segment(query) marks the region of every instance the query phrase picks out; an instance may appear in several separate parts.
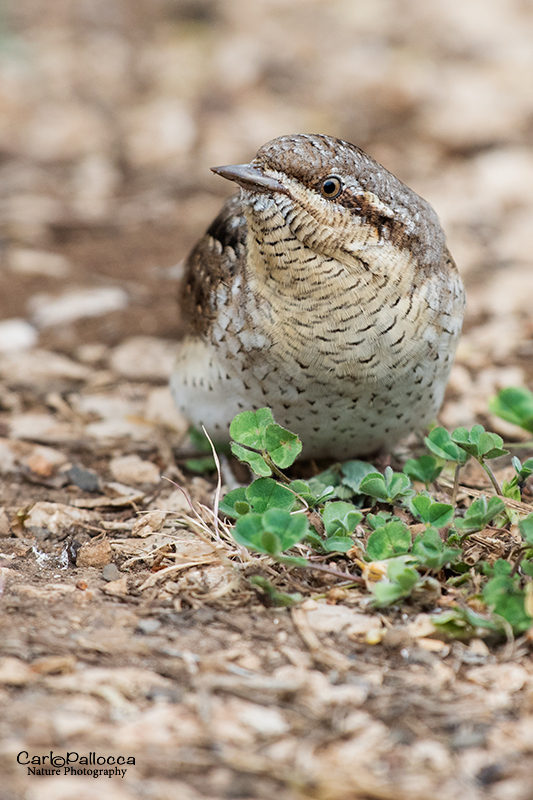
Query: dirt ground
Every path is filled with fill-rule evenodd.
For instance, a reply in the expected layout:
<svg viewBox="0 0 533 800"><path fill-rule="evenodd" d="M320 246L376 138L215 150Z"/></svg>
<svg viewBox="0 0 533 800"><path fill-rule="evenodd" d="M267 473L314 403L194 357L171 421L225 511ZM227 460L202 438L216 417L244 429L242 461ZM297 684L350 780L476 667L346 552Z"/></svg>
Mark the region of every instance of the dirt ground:
<svg viewBox="0 0 533 800"><path fill-rule="evenodd" d="M208 171L211 165L248 161L263 142L282 133L313 131L333 134L359 144L434 204L440 216L470 296L466 325L440 421L449 427L479 421L506 437L518 432L487 413L487 401L502 385L531 385L533 345L533 93L533 4L527 0L332 0L260 0L150 0L11 0L3 5L0 23L0 767L2 800L220 800L227 798L434 800L533 800L533 666L530 640L446 642L430 637L429 608L408 607L375 613L363 591L334 592L329 581L314 580L314 597L293 609L270 607L245 579L258 568L244 553L232 562L207 528L215 483L185 469L186 423L173 409L166 384L181 327L177 295L182 260L231 189ZM125 773L94 776L93 769L126 769Z"/></svg>

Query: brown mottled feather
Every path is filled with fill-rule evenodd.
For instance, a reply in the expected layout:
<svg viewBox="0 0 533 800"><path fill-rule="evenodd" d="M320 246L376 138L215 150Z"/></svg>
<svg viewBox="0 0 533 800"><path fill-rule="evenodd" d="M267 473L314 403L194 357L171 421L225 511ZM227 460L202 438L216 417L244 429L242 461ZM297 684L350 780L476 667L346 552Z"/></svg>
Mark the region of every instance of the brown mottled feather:
<svg viewBox="0 0 533 800"><path fill-rule="evenodd" d="M197 425L203 424L216 439L226 439L231 418L241 410L270 406L277 421L302 436L305 456L347 458L388 448L410 432L428 424L439 410L461 328L464 309L464 291L436 214L428 203L356 146L328 136L303 134L281 137L263 146L250 164L215 169L219 174L242 185L240 195L229 200L189 257L183 295L183 309L190 333L180 346L171 386L178 408ZM331 199L320 191L327 176L339 178L341 191Z"/></svg>
<svg viewBox="0 0 533 800"><path fill-rule="evenodd" d="M222 209L205 234L194 247L187 260L181 296L181 305L184 321L190 331L199 336L207 333L216 314L214 298L218 284L223 283L229 286L237 271L241 270L246 248L246 220L243 213L240 196L236 195L227 200Z"/></svg>

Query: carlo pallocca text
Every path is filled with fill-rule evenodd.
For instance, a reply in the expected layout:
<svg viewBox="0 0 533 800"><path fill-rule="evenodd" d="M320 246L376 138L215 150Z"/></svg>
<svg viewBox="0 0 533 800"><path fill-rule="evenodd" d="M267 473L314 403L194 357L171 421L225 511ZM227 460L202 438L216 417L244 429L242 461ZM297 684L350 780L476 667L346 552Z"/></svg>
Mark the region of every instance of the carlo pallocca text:
<svg viewBox="0 0 533 800"><path fill-rule="evenodd" d="M135 765L135 758L131 756L110 756L98 755L94 752L84 755L71 751L61 754L56 754L51 750L49 754L37 755L30 755L28 751L20 751L17 756L17 762L22 765L27 765L28 775L42 776L47 775L83 775L97 778L103 776L110 778L116 776L124 778L127 771L124 765Z"/></svg>

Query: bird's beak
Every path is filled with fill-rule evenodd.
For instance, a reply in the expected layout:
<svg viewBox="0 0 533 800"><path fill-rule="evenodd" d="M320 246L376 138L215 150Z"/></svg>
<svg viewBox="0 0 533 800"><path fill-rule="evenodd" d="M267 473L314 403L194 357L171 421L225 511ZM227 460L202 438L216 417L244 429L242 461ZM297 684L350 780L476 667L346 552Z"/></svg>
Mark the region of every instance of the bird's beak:
<svg viewBox="0 0 533 800"><path fill-rule="evenodd" d="M241 164L215 167L210 168L214 173L235 182L245 189L258 191L275 192L288 194L287 189L276 179L268 175L259 167L252 164Z"/></svg>

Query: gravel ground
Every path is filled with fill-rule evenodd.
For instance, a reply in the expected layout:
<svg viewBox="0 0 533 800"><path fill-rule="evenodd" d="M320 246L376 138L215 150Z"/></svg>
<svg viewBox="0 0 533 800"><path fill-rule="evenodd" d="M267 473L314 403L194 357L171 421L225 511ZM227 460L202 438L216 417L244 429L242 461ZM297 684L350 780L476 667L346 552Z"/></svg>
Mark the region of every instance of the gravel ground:
<svg viewBox="0 0 533 800"><path fill-rule="evenodd" d="M336 596L324 582L325 603L309 600L294 610L266 608L235 568L196 522L184 494L166 476L186 490L204 523L213 501L213 483L185 472L180 454L187 448L186 423L173 409L166 384L181 326L176 296L183 258L232 188L209 172L210 165L248 161L268 139L286 133L313 131L339 136L364 148L435 205L470 295L466 325L441 418L448 427L479 421L506 436L511 431L487 412L487 400L502 385L531 385L533 317L533 97L528 76L533 73L533 4L527 0L331 0L256 0L150 0L6 0L0 22L0 474L0 766L5 800L191 800L232 798L434 800L531 800L533 796L533 668L530 638L492 647L481 641L446 643L430 637L425 609L375 614L358 591ZM91 754L107 759L124 755L126 774L93 778ZM76 773L43 776L51 750L56 756L77 753Z"/></svg>

